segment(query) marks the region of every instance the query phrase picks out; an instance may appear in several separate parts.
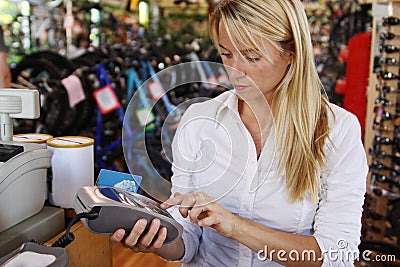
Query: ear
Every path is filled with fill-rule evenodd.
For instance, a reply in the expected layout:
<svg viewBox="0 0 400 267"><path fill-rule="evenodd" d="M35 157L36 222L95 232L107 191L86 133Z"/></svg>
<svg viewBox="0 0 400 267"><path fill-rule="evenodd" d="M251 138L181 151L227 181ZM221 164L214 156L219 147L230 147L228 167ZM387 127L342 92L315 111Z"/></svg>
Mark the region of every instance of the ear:
<svg viewBox="0 0 400 267"><path fill-rule="evenodd" d="M293 52L290 52L289 56L289 60L288 65L291 65L293 63L293 59L294 57Z"/></svg>

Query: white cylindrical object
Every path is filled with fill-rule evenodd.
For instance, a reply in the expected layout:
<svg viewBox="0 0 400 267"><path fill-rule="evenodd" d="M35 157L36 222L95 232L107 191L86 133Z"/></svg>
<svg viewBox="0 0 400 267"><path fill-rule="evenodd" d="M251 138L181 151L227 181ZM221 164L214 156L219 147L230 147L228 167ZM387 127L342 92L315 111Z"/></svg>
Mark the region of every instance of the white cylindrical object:
<svg viewBox="0 0 400 267"><path fill-rule="evenodd" d="M22 134L14 134L13 139L14 142L33 143L46 145L46 141L51 138L53 138L53 136L48 134L40 133L26 133Z"/></svg>
<svg viewBox="0 0 400 267"><path fill-rule="evenodd" d="M52 178L49 185L49 200L51 204L65 208L73 208L73 202L76 192L83 186L94 185L94 160L93 147L94 141L92 138L77 136L66 136L62 137L51 138L47 140L47 147L53 152L51 163L52 167Z"/></svg>

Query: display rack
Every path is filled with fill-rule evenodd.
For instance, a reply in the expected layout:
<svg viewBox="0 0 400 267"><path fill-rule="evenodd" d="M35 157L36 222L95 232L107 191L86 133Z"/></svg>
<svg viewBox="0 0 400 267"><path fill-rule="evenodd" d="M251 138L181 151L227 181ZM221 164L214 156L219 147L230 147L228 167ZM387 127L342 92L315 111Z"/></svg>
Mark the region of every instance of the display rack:
<svg viewBox="0 0 400 267"><path fill-rule="evenodd" d="M400 24L388 25L385 21L390 17L400 19L400 1L381 1L377 3L388 9L388 14L382 17L374 15L372 33L369 84L367 90L367 103L364 144L370 169L367 179L367 191L363 217L363 240L380 240L399 245L400 228L399 224L400 208L400 186L399 179L400 175L399 116L399 65L399 51L395 51L400 47ZM395 35L393 39L381 37L389 31ZM385 58L391 58L394 64L387 64L381 61Z"/></svg>

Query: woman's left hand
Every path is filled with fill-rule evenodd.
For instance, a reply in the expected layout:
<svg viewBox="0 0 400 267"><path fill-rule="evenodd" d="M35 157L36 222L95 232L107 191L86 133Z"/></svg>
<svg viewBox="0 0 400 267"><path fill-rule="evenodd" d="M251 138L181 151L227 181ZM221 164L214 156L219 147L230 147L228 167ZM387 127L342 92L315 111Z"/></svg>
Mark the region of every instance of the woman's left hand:
<svg viewBox="0 0 400 267"><path fill-rule="evenodd" d="M173 197L161 204L161 208L166 209L179 204L179 210L183 217L189 216L192 223L198 223L199 226L209 226L215 229L220 234L227 237L231 237L236 227L239 220L239 217L233 214L219 204L204 192L200 192L191 194L181 194L177 192Z"/></svg>

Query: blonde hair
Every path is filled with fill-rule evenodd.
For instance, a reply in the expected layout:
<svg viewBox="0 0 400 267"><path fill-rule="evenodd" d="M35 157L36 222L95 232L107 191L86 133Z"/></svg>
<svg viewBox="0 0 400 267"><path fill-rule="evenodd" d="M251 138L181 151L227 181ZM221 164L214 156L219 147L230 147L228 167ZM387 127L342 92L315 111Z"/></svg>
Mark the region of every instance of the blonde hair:
<svg viewBox="0 0 400 267"><path fill-rule="evenodd" d="M302 3L298 0L222 0L210 17L209 25L210 35L215 45L219 46L219 27L222 22L236 49L239 44L262 51L262 41L267 41L273 45L282 52L288 52L292 54L292 63L288 68L287 73L275 90L272 105L276 128L276 144L281 157L278 164L278 175L286 171L286 184L291 202L301 199L310 191L313 201L318 201L318 191L320 184L320 170L325 167L324 160L325 155L324 148L325 142L329 135L329 131L327 110L328 105L322 94L323 87L317 73L314 60L311 38L307 19ZM267 59L267 55L263 54Z"/></svg>

